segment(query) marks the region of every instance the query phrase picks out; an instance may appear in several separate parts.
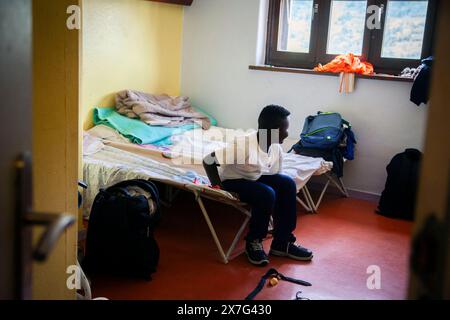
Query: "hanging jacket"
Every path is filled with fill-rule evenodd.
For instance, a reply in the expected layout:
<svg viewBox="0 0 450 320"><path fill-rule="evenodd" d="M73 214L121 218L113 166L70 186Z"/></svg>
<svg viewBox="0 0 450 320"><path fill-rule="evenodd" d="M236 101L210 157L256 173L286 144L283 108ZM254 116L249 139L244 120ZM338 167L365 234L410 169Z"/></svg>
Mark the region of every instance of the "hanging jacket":
<svg viewBox="0 0 450 320"><path fill-rule="evenodd" d="M429 90L431 79L431 74L433 62L434 58L431 56L422 60L421 66L419 66L420 70L414 81L411 92L410 100L418 106L419 106L423 103L427 103L429 99Z"/></svg>
<svg viewBox="0 0 450 320"><path fill-rule="evenodd" d="M346 138L346 145L344 149L343 150L343 157L348 160L354 160L354 156L355 146L357 143L355 135L351 128L346 128L344 131L344 135Z"/></svg>

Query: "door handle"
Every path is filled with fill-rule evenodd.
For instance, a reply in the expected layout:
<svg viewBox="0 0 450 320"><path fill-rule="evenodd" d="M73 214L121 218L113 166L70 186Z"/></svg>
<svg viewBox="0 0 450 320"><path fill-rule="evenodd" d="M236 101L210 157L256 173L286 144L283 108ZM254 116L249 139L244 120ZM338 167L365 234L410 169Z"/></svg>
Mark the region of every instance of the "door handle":
<svg viewBox="0 0 450 320"><path fill-rule="evenodd" d="M17 203L16 207L17 213L17 233L23 236L18 240L21 245L32 257L26 257L26 259L31 258L41 262L46 260L59 238L65 230L75 223L75 219L72 215L64 213L59 214L51 213L42 213L32 212L31 208L32 200L32 179L31 156L29 153L24 153L19 157L15 163L16 172L16 187ZM31 247L31 226L42 226L46 228L38 241L36 248Z"/></svg>
<svg viewBox="0 0 450 320"><path fill-rule="evenodd" d="M37 246L33 250L33 259L41 262L46 260L53 248L64 231L74 224L75 220L74 217L68 214L33 213L25 215L24 222L27 226L45 226L46 228L38 241Z"/></svg>

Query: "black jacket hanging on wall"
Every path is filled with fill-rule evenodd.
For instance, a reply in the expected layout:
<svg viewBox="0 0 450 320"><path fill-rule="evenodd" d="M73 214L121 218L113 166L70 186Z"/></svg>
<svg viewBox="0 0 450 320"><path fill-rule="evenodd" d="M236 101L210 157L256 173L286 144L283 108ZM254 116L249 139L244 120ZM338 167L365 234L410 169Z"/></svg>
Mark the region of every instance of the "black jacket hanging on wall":
<svg viewBox="0 0 450 320"><path fill-rule="evenodd" d="M429 90L431 79L431 74L433 62L434 58L431 56L421 61L423 63L419 66L420 70L414 81L413 87L412 87L410 100L418 106L422 103L427 103L429 98Z"/></svg>

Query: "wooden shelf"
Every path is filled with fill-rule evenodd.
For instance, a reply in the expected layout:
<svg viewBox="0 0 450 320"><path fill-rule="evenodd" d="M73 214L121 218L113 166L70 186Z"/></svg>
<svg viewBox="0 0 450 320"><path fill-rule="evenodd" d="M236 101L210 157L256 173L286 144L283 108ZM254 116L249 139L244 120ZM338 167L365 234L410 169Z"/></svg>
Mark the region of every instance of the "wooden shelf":
<svg viewBox="0 0 450 320"><path fill-rule="evenodd" d="M274 72L296 73L301 74L309 74L327 76L333 76L338 77L339 73L324 72L320 72L309 69L304 69L281 67L276 67L261 65L250 65L249 68L250 70L254 70ZM402 77L384 74L380 74L366 75L356 74L356 78L368 79L383 80L405 82L412 82L415 81L411 78Z"/></svg>
<svg viewBox="0 0 450 320"><path fill-rule="evenodd" d="M191 6L193 2L193 0L147 0L150 1L164 3L173 4L189 6Z"/></svg>

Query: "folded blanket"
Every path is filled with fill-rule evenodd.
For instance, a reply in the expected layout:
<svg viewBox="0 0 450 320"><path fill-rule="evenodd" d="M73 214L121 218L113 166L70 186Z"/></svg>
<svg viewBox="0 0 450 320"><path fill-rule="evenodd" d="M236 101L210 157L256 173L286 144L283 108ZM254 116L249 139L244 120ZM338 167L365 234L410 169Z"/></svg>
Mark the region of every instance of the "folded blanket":
<svg viewBox="0 0 450 320"><path fill-rule="evenodd" d="M118 112L130 118L137 118L150 125L157 125L171 127L195 123L200 124L202 128L206 130L210 128L211 124L210 118L200 112L196 112L189 102L187 97L179 97L173 98L167 95L156 95L130 90L125 90L120 92L116 96L116 107Z"/></svg>
<svg viewBox="0 0 450 320"><path fill-rule="evenodd" d="M151 126L137 119L131 119L119 114L112 108L94 108L94 124L98 125L102 124L110 127L116 130L135 144L152 144L160 146L170 145L172 144L171 137L174 135L180 134L198 127L199 126L193 123L184 125L180 127L169 127Z"/></svg>

